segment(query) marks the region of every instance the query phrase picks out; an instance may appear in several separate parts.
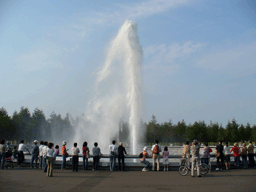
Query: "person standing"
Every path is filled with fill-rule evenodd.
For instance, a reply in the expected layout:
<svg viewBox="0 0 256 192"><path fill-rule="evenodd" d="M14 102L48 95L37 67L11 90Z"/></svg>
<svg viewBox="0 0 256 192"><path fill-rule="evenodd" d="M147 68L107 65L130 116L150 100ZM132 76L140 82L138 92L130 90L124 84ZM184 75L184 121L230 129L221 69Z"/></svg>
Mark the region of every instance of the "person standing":
<svg viewBox="0 0 256 192"><path fill-rule="evenodd" d="M194 170L196 166L197 172L197 176L200 177L201 177L200 170L200 169L198 165L199 161L199 156L200 146L198 144L197 140L194 140L192 144L191 150L192 160L191 176L194 177Z"/></svg>
<svg viewBox="0 0 256 192"><path fill-rule="evenodd" d="M78 155L80 152L79 148L77 148L77 143L74 143L74 147L72 149L72 155L71 153L72 157L72 164L73 172L76 171L78 171L78 165L79 159Z"/></svg>
<svg viewBox="0 0 256 192"><path fill-rule="evenodd" d="M54 160L55 162L56 158L59 154L59 145L57 145L55 146L54 155Z"/></svg>
<svg viewBox="0 0 256 192"><path fill-rule="evenodd" d="M189 141L186 141L184 147L183 146L183 151L182 158L186 158L188 160L186 162L188 167L190 168L190 146Z"/></svg>
<svg viewBox="0 0 256 192"><path fill-rule="evenodd" d="M230 168L230 146L229 148L228 143L227 141L225 146L224 147L224 151L223 149L224 153L225 161L226 169L229 170Z"/></svg>
<svg viewBox="0 0 256 192"><path fill-rule="evenodd" d="M243 145L241 152L242 159L243 161L243 165L244 169L247 169L248 168L247 157L247 148L245 143L243 143L242 147Z"/></svg>
<svg viewBox="0 0 256 192"><path fill-rule="evenodd" d="M229 151L234 153L233 154L233 155L235 159L235 162L234 166L235 168L239 168L239 160L240 162L239 155L239 149L241 148L239 148L237 143L234 143L234 147Z"/></svg>
<svg viewBox="0 0 256 192"><path fill-rule="evenodd" d="M0 164L2 169L4 169L5 159L6 155L5 151L6 153L6 150L5 139L2 139L0 143Z"/></svg>
<svg viewBox="0 0 256 192"><path fill-rule="evenodd" d="M109 145L110 155L110 171L114 171L116 159L117 153L117 146L115 145L116 141L114 140L113 140L111 145Z"/></svg>
<svg viewBox="0 0 256 192"><path fill-rule="evenodd" d="M44 141L40 141L39 152L39 169L42 169L43 165L43 157L42 150L44 146Z"/></svg>
<svg viewBox="0 0 256 192"><path fill-rule="evenodd" d="M212 151L210 147L209 147L207 142L204 143L205 146L203 150L203 153L201 158L201 162L208 165L209 163L210 156L210 152Z"/></svg>
<svg viewBox="0 0 256 192"><path fill-rule="evenodd" d="M216 151L217 155L216 153L217 161L217 168L216 169L217 171L220 170L219 167L219 160L221 160L221 169L222 171L222 166L224 163L224 158L223 149L224 149L222 144L222 140L220 140L219 144L216 148Z"/></svg>
<svg viewBox="0 0 256 192"><path fill-rule="evenodd" d="M152 171L154 171L155 165L155 160L157 164L157 171L159 171L160 154L160 153L162 150L160 145L158 145L159 141L157 140L155 140L155 144L153 145L151 150L152 152L152 158L153 162L152 167Z"/></svg>
<svg viewBox="0 0 256 192"><path fill-rule="evenodd" d="M88 160L90 151L88 145L87 147L88 143L85 141L83 144L82 150L83 152L83 170L88 170Z"/></svg>
<svg viewBox="0 0 256 192"><path fill-rule="evenodd" d="M125 153L127 156L127 153L121 142L119 143L118 152L118 170L120 171L124 171L125 164L124 163ZM122 169L121 166L121 160L122 162Z"/></svg>
<svg viewBox="0 0 256 192"><path fill-rule="evenodd" d="M32 154L31 163L30 167L33 169L33 165L35 160L35 166L37 169L37 164L39 153L39 147L37 145L38 141L36 140L34 140L34 144L36 144L32 147L31 154L32 152L31 156Z"/></svg>
<svg viewBox="0 0 256 192"><path fill-rule="evenodd" d="M93 166L94 166L93 170L97 170L98 168L99 161L101 154L100 148L98 147L98 143L96 142L95 141L94 146L92 150L93 160Z"/></svg>
<svg viewBox="0 0 256 192"><path fill-rule="evenodd" d="M169 159L169 153L167 145L166 147L165 145L163 153L163 157L164 171L168 171Z"/></svg>
<svg viewBox="0 0 256 192"><path fill-rule="evenodd" d="M250 168L254 168L255 164L254 157L254 145L253 147L252 142L250 139L249 144L247 147L249 160L249 166Z"/></svg>
<svg viewBox="0 0 256 192"><path fill-rule="evenodd" d="M66 146L67 142L65 141L63 141L62 150L62 164L61 169L65 169L66 168L66 164L67 152Z"/></svg>
<svg viewBox="0 0 256 192"><path fill-rule="evenodd" d="M48 143L46 140L44 143L44 147L42 148L43 162L43 170L46 174L47 170L47 155Z"/></svg>
<svg viewBox="0 0 256 192"><path fill-rule="evenodd" d="M24 151L26 150L30 153L29 149L27 147L24 143L24 140L21 140L21 143L19 144L18 151L18 167L20 167L20 165L24 160Z"/></svg>
<svg viewBox="0 0 256 192"><path fill-rule="evenodd" d="M143 169L141 170L144 172L148 171L148 167L150 164L150 162L145 160L147 159L146 158L150 157L149 156L148 151L147 153L147 148L146 145L143 149L142 153L140 154L141 160L140 158L142 164L143 163L145 165Z"/></svg>
<svg viewBox="0 0 256 192"><path fill-rule="evenodd" d="M53 149L54 144L53 143L49 143L46 151L47 159L47 171L46 175L49 177L52 177L53 175L53 171L54 155L54 147Z"/></svg>

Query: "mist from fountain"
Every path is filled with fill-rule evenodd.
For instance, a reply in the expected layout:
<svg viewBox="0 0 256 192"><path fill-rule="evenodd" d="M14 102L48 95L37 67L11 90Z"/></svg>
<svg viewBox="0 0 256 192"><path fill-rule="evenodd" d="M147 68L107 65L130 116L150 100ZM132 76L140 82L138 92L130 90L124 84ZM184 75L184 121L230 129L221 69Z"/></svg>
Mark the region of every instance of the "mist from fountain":
<svg viewBox="0 0 256 192"><path fill-rule="evenodd" d="M102 151L106 153L108 150L108 146L113 138L118 138L120 120L124 121L129 123L129 135L127 135L129 143L130 152L134 154L138 154L138 148L140 144L144 131L141 125L141 120L144 119L143 101L142 96L143 92L142 71L141 67L143 55L142 49L137 34L137 24L127 19L120 29L116 37L111 43L109 47L104 65L98 73L95 86L95 93L93 98L89 102L84 116L76 128L76 133L73 140L80 142L77 144L82 145L83 141L87 141L91 146L97 141ZM124 142L120 140L117 142Z"/></svg>

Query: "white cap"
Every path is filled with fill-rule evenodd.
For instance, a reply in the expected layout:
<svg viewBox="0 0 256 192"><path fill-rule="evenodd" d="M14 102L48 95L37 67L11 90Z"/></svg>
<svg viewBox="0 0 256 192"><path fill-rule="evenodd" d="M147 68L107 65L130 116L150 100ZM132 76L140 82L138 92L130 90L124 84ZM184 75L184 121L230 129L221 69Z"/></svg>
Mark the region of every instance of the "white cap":
<svg viewBox="0 0 256 192"><path fill-rule="evenodd" d="M34 140L34 143L38 143L38 141L36 140Z"/></svg>
<svg viewBox="0 0 256 192"><path fill-rule="evenodd" d="M65 141L63 141L63 145L66 145L68 143Z"/></svg>
<svg viewBox="0 0 256 192"><path fill-rule="evenodd" d="M145 146L143 149L143 151L147 151L147 147Z"/></svg>

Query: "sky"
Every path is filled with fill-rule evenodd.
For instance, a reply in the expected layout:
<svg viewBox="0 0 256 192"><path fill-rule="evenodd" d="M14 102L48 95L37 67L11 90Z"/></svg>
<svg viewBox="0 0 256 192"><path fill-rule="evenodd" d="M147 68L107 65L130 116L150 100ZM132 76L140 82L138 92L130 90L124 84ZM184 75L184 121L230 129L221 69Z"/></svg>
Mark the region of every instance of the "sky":
<svg viewBox="0 0 256 192"><path fill-rule="evenodd" d="M236 119L239 124L256 124L256 0L150 0L132 1L102 0L86 1L76 0L70 1L66 0L58 1L51 0L37 1L0 0L0 107L4 107L11 116L15 110L19 111L21 106L28 107L32 113L35 108L43 109L47 118L53 111L64 116L69 113L74 117L78 116L85 112L87 104L91 97L97 74L104 63L109 45L126 19L134 21L138 24L138 34L143 51L143 69L145 121L149 121L153 113L159 123L172 119L174 124L184 119L186 123L193 123L199 120L203 120L208 124L212 121L226 125L229 120Z"/></svg>

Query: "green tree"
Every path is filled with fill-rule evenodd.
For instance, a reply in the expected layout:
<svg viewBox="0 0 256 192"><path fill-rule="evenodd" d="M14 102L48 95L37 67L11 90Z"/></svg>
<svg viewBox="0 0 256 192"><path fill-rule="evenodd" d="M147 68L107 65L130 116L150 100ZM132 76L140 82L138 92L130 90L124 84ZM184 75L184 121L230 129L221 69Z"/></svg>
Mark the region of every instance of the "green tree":
<svg viewBox="0 0 256 192"><path fill-rule="evenodd" d="M247 140L247 141L251 139L253 138L251 138L252 130L252 129L249 123L248 122L245 128L245 140Z"/></svg>
<svg viewBox="0 0 256 192"><path fill-rule="evenodd" d="M243 125L244 124L241 124L238 130L238 141L245 141L246 139L245 129Z"/></svg>

